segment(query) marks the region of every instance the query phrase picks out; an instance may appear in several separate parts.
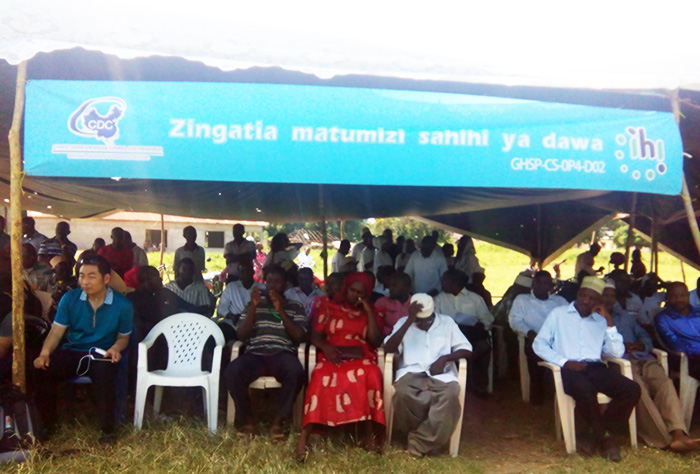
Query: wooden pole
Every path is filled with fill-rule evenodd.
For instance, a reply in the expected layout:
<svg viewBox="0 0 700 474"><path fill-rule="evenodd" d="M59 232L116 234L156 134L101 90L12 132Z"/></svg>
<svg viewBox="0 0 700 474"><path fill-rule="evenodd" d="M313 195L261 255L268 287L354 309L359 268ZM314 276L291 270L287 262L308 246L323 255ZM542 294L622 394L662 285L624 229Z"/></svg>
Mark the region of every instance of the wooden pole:
<svg viewBox="0 0 700 474"><path fill-rule="evenodd" d="M160 241L161 239L160 246L160 266L162 267L164 261L165 243L165 231L164 220L164 216L161 212L160 218L161 216L161 236Z"/></svg>
<svg viewBox="0 0 700 474"><path fill-rule="evenodd" d="M327 277L328 273L328 261L327 257L328 251L328 240L326 223L325 212L325 205L324 198L323 185L319 183L319 207L321 219L322 240L323 244L323 249L321 254L323 261L323 272L324 282Z"/></svg>
<svg viewBox="0 0 700 474"><path fill-rule="evenodd" d="M653 216L651 219L651 253L650 272L658 273L655 265L656 261L657 245L657 231L655 219Z"/></svg>
<svg viewBox="0 0 700 474"><path fill-rule="evenodd" d="M22 392L26 392L25 342L24 315L24 284L21 253L22 241L22 217L21 210L22 178L22 152L20 142L20 132L22 124L25 95L26 71L26 61L19 63L17 75L14 110L11 128L8 137L10 152L10 182L11 248L12 289L12 312L13 348L12 381Z"/></svg>
<svg viewBox="0 0 700 474"><path fill-rule="evenodd" d="M636 215L638 196L636 192L632 195L632 204L630 216L630 222L629 222L627 238L625 248L625 259L624 268L625 272L628 272L629 261L630 255L631 245L633 241L634 232L636 224Z"/></svg>
<svg viewBox="0 0 700 474"><path fill-rule="evenodd" d="M340 236L341 240L344 240L345 238L345 220L341 220L340 223Z"/></svg>
<svg viewBox="0 0 700 474"><path fill-rule="evenodd" d="M537 269L542 270L543 263L544 259L542 253L542 238L541 234L542 230L541 219L541 206L539 203L537 206L537 214L536 218L537 224L536 233L537 231L536 239L537 239L536 243L537 247Z"/></svg>
<svg viewBox="0 0 700 474"><path fill-rule="evenodd" d="M679 260L680 262L681 269L683 281L684 285L686 282L686 274L685 272L683 260Z"/></svg>

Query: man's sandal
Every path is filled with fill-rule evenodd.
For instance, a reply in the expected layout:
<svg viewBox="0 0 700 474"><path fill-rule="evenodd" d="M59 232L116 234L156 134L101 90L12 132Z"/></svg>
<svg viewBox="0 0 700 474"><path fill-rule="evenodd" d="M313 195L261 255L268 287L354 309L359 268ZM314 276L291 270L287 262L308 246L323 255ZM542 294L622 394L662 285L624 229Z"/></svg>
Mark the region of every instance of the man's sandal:
<svg viewBox="0 0 700 474"><path fill-rule="evenodd" d="M258 434L257 431L256 427L252 425L245 425L241 427L241 429L237 431L236 436L243 439L251 439Z"/></svg>
<svg viewBox="0 0 700 474"><path fill-rule="evenodd" d="M270 431L270 439L273 444L280 444L284 443L288 439L288 435L284 433L281 427L272 427Z"/></svg>

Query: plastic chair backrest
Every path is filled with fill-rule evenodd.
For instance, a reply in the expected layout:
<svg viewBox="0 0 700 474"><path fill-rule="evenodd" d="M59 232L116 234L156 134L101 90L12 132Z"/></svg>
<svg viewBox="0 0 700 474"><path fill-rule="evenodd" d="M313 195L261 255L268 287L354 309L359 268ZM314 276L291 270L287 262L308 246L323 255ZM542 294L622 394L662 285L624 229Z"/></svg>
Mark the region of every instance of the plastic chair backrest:
<svg viewBox="0 0 700 474"><path fill-rule="evenodd" d="M165 337L168 347L168 363L164 375L198 375L203 373L201 368L204 346L209 337L213 337L217 346L223 346L225 342L223 335L216 323L202 315L194 313L179 313L166 318L155 325L148 335L146 339L155 340L161 333Z"/></svg>

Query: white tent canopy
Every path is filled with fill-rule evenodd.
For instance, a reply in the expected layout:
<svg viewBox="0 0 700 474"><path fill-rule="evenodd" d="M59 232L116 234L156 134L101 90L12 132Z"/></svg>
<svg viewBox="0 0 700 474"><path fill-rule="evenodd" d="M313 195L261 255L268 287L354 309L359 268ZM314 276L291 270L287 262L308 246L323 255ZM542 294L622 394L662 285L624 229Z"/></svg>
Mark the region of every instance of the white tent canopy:
<svg viewBox="0 0 700 474"><path fill-rule="evenodd" d="M161 0L126 0L117 3L80 0L57 2L50 0L4 0L0 14L0 58L14 64L43 52L81 47L127 58L157 55L182 57L226 70L259 66L276 66L326 77L342 74L358 74L477 83L558 87L624 89L700 88L700 50L697 46L696 27L700 3L672 0L651 6L631 1L562 2L558 1L513 2L498 0L477 3L460 1L418 2L389 0L345 2L310 1L288 2L231 2L208 0L183 3Z"/></svg>

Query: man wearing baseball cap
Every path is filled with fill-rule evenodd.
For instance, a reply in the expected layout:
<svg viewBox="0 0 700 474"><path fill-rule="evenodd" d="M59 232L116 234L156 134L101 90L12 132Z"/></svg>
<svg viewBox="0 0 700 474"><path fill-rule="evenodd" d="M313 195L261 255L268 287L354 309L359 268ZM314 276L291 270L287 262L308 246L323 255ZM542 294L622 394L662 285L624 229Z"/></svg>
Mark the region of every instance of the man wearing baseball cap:
<svg viewBox="0 0 700 474"><path fill-rule="evenodd" d="M623 339L614 324L610 313L602 304L602 294L606 282L595 277L585 277L577 294L576 300L568 305L555 308L550 313L533 343L534 352L547 362L560 366L564 392L575 399L577 410L589 425L593 436L592 440L602 456L612 461L619 462L621 458L615 441L610 433L620 431L627 426L627 422L641 395L640 387L633 381L610 369L601 361L602 355L621 358L625 352ZM602 414L596 397L599 391L612 399ZM582 450L586 450L586 441L577 443Z"/></svg>
<svg viewBox="0 0 700 474"><path fill-rule="evenodd" d="M428 294L419 293L412 296L408 315L398 320L392 332L383 342L386 353L399 353L399 368L396 375L394 402L394 418L396 431L407 435L409 454L417 458L434 453L447 445L460 415L459 390L457 371L454 363L457 359L470 357L472 346L451 317L434 313L433 299Z"/></svg>

